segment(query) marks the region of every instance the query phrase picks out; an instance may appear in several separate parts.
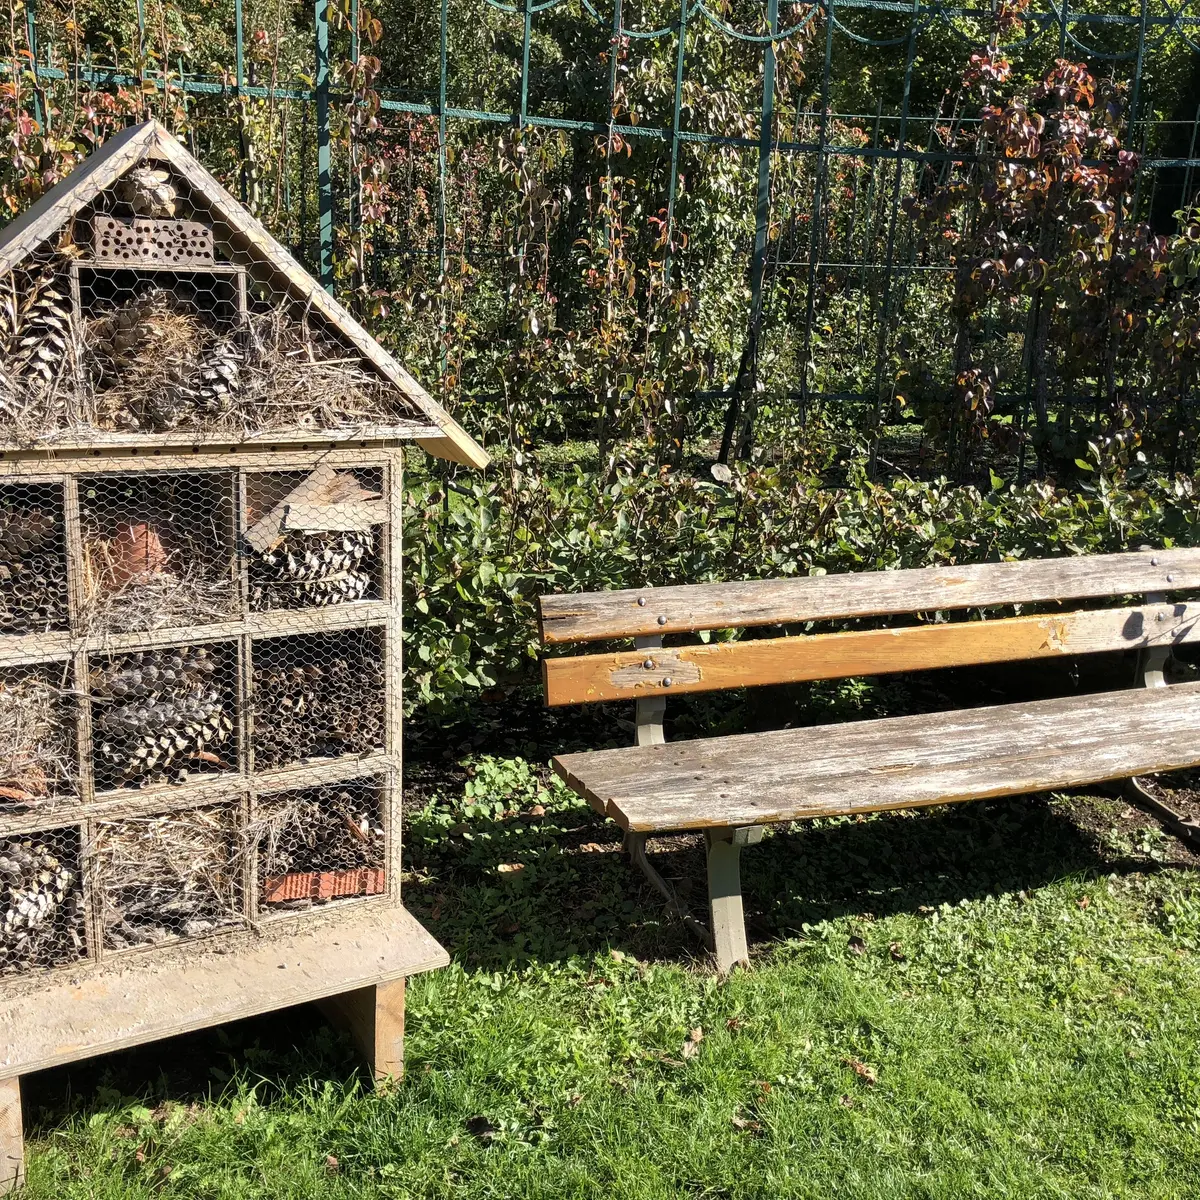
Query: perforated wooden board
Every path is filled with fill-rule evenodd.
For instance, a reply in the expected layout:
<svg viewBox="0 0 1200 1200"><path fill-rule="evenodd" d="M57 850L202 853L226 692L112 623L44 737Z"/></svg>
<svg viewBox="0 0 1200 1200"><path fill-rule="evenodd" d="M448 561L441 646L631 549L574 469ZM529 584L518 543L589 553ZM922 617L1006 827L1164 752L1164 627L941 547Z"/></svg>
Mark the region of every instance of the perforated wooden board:
<svg viewBox="0 0 1200 1200"><path fill-rule="evenodd" d="M143 217L120 218L101 214L92 219L93 261L107 265L135 266L143 265L191 267L211 265L215 260L213 229L193 220Z"/></svg>

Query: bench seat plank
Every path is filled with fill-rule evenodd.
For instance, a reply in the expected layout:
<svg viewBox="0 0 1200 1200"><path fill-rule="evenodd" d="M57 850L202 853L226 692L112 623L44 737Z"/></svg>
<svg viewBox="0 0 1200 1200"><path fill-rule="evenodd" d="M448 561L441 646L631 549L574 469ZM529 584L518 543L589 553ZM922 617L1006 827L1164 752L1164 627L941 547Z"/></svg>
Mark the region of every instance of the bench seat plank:
<svg viewBox="0 0 1200 1200"><path fill-rule="evenodd" d="M1035 702L564 755L553 760L554 770L593 806L629 831L648 832L744 826L978 799L1075 786L1200 764L1200 682L1165 687L1076 696Z"/></svg>

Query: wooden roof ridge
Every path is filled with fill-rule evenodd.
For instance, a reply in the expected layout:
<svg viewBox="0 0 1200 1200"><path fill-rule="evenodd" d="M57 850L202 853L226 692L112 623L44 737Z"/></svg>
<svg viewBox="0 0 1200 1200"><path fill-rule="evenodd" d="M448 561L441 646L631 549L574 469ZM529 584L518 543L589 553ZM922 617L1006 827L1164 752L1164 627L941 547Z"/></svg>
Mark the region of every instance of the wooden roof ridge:
<svg viewBox="0 0 1200 1200"><path fill-rule="evenodd" d="M108 140L27 210L0 231L0 275L20 266L24 261L126 173L148 159L169 165L191 187L193 203L225 224L234 253L245 257L268 273L284 290L322 315L371 365L403 393L417 411L441 431L438 437L417 438L418 444L435 456L480 469L491 461L486 451L449 415L402 365L369 334L350 312L322 287L269 232L163 125L153 120L126 129Z"/></svg>

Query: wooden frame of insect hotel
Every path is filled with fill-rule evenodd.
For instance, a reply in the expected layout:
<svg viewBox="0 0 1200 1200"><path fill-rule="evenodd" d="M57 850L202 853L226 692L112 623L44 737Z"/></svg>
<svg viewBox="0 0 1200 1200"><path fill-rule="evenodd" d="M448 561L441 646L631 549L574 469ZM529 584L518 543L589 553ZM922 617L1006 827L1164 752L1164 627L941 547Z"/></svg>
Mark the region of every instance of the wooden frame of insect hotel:
<svg viewBox="0 0 1200 1200"><path fill-rule="evenodd" d="M481 468L487 455L164 128L149 122L116 136L0 235L0 275L7 323L0 355L0 1187L19 1178L22 1154L19 1076L60 1063L304 1001L322 1000L341 1013L379 1075L401 1066L403 978L446 962L445 953L400 905L400 591L402 450L413 440L437 456Z"/></svg>

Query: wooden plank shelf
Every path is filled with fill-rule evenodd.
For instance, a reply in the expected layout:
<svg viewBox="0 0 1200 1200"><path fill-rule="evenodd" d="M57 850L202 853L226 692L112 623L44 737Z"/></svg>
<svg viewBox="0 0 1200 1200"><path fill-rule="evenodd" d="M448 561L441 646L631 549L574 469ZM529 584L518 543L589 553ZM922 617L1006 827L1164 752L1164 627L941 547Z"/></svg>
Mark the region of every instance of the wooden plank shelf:
<svg viewBox="0 0 1200 1200"><path fill-rule="evenodd" d="M154 955L119 957L30 982L37 986L9 996L0 1011L0 1080L292 1005L317 1000L445 966L450 958L437 941L402 907L338 909L336 920L311 916L304 925L273 926L262 934L248 932L229 938L169 947Z"/></svg>

